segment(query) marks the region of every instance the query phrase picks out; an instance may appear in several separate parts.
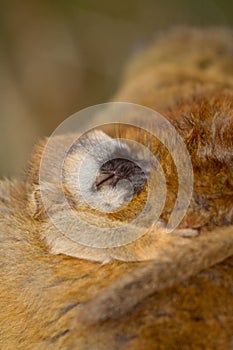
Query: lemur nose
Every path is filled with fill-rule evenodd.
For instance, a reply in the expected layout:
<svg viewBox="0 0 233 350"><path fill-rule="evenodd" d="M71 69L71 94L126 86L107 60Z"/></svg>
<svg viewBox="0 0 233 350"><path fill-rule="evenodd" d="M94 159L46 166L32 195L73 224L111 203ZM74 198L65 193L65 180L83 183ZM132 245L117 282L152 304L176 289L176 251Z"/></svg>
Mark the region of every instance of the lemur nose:
<svg viewBox="0 0 233 350"><path fill-rule="evenodd" d="M99 173L96 179L96 184L97 190L101 189L104 186L110 186L115 187L119 180L127 179L126 180L130 181L132 185L134 190L134 194L140 192L144 187L147 181L147 177L143 169L142 169L136 164L132 161L127 159L120 158L116 158L108 161L101 166Z"/></svg>

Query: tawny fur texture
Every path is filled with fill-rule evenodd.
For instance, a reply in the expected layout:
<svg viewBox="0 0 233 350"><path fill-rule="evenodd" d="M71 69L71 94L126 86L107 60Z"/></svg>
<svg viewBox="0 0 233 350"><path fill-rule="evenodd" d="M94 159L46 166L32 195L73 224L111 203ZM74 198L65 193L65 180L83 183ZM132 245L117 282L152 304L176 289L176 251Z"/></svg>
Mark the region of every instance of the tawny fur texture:
<svg viewBox="0 0 233 350"><path fill-rule="evenodd" d="M0 293L0 349L82 349L100 350L119 349L231 349L233 345L233 173L233 98L232 31L223 29L197 30L199 29L176 30L161 37L144 53L131 64L116 98L143 104L160 112L171 121L183 138L190 153L194 169L194 192L189 211L179 227L198 229L200 234L192 239L176 235L168 235L152 248L157 250L153 261L147 262L123 262L114 260L104 264L80 259L63 254L53 254L46 238L45 224L49 228L49 221L41 205L38 187L38 173L43 142L35 151L30 163L26 181L3 181L0 186L0 274L1 278ZM167 183L170 193L162 218L165 222L172 209L173 187L177 187L177 179L171 176L174 167L167 153L162 151L164 167L167 172ZM134 200L132 204L137 211L144 199L144 190ZM143 248L144 235L134 248L139 253ZM129 128L123 132L135 138L134 129ZM134 212L129 207L124 213L124 220ZM111 221L123 219L119 215L110 217Z"/></svg>

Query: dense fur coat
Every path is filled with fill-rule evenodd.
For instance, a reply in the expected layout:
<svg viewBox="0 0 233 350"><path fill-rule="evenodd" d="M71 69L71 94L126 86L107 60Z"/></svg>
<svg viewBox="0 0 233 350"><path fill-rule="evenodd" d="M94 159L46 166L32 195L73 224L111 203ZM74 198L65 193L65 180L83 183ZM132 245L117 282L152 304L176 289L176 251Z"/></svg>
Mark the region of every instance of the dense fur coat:
<svg viewBox="0 0 233 350"><path fill-rule="evenodd" d="M149 262L129 262L113 260L105 264L72 257L70 243L60 245L65 252L53 251L53 243L57 238L57 232L50 231L48 219L41 204L38 189L38 173L43 142L34 150L25 181L2 181L0 185L0 338L0 346L2 350L15 349L89 349L93 350L126 349L230 349L233 345L233 195L233 100L232 30L189 30L171 32L160 38L130 65L121 88L116 95L116 99L136 102L158 110L170 120L182 136L190 153L194 169L194 195L186 216L180 225L182 229L196 229L200 231L197 237L187 238L177 235L161 236L156 243L151 240L153 230L129 248L137 256L143 256L143 248L153 252L155 258ZM162 150L164 166L167 172L167 182L170 193L163 218L165 220L171 209L173 189L176 185L168 153ZM139 206L143 199L143 190L135 198L134 205ZM131 215L132 209L124 212L124 219ZM129 128L125 133L134 134L134 130ZM110 220L123 220L114 215ZM123 256L128 255L124 246ZM51 241L45 238L51 233Z"/></svg>

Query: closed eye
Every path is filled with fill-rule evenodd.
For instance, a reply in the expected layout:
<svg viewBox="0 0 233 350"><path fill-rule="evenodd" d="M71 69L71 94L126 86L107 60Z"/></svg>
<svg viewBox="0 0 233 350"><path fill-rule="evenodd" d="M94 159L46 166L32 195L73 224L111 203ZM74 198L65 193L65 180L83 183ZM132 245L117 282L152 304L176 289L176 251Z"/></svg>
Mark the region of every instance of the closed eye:
<svg viewBox="0 0 233 350"><path fill-rule="evenodd" d="M144 187L147 181L147 178L143 170L137 165L133 162L127 159L116 158L110 160L103 164L99 171L99 173L96 178L95 183L97 190L100 190L102 186L110 186L115 187L118 181L125 179L129 181L132 185L134 190L134 194L140 192Z"/></svg>
<svg viewBox="0 0 233 350"><path fill-rule="evenodd" d="M108 173L110 172L107 171L103 171L102 173L97 176L96 181L96 185L97 189L100 189L102 186L103 185L107 184L111 178L112 179L115 175L115 172Z"/></svg>

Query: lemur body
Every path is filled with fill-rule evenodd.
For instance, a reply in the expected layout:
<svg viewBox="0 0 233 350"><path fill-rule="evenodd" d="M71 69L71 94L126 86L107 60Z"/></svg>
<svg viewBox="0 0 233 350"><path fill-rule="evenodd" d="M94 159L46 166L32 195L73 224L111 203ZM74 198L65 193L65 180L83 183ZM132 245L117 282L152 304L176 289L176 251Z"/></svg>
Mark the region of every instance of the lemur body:
<svg viewBox="0 0 233 350"><path fill-rule="evenodd" d="M38 145L33 154L25 181L2 181L0 187L0 275L1 279L0 292L0 346L2 350L15 349L23 350L32 349L107 349L230 349L233 344L233 296L232 292L233 272L233 102L232 30L218 30L201 30L178 31L163 37L131 65L124 83L115 98L145 105L158 110L173 124L184 140L192 159L194 174L194 194L188 211L177 231L198 230L199 234L194 237L185 237L175 234L164 235L153 227L140 239L122 247L108 248L80 248L78 243L60 234L52 225L41 200L39 184L39 169L45 143ZM132 181L136 188L133 201L124 211L124 216L114 213L106 213L105 219L112 222L125 220L140 209L145 197L143 174L135 167ZM93 212L72 193L73 183L69 176L72 166L72 160L77 154L75 149L64 170L65 190L71 204L85 215L98 220L98 213ZM161 161L167 173L167 183L170 193L162 219L165 223L172 208L173 188L177 188L177 176L172 176L174 167L166 150L162 150ZM65 220L66 215L59 203L58 196L50 212ZM113 178L107 178L107 183L103 187L102 177L98 177L97 185L103 190L113 185ZM140 140L141 134L135 135L134 128L124 129L123 134ZM59 156L59 148L62 144L62 135L57 144L56 155ZM51 159L50 175L54 171ZM109 136L116 136L110 129ZM106 263L106 256L113 259Z"/></svg>

